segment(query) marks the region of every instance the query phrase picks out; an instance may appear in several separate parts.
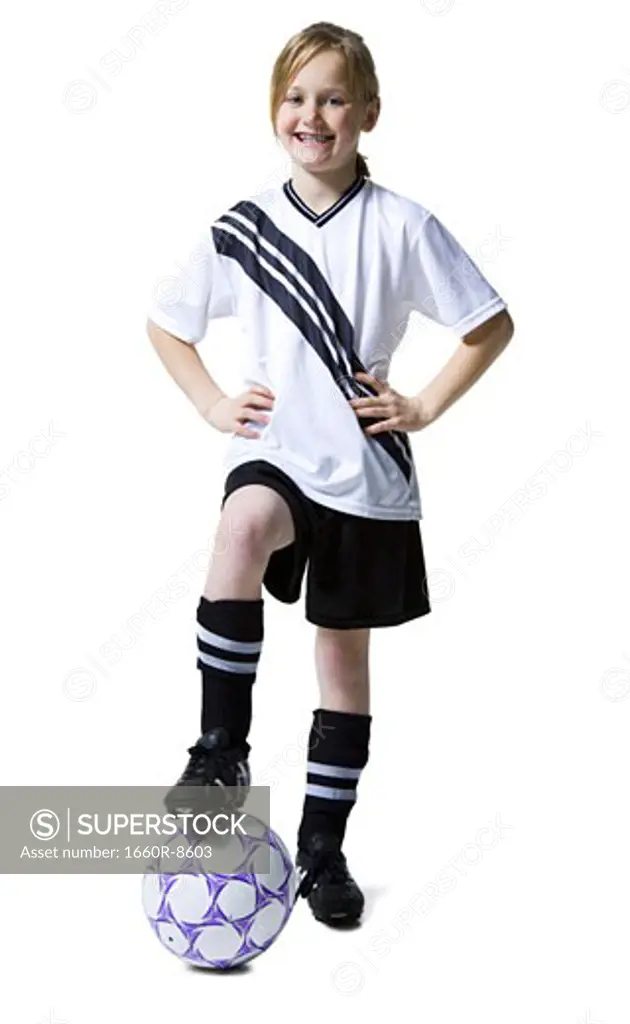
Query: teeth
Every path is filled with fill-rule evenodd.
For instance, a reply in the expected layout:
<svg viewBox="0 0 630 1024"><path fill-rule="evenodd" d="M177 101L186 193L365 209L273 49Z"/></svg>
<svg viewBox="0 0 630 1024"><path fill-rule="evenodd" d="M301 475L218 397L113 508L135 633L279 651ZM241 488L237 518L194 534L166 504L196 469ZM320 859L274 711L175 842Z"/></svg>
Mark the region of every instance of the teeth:
<svg viewBox="0 0 630 1024"><path fill-rule="evenodd" d="M302 133L297 133L298 139L302 140L306 139L309 140L322 142L329 141L330 136L318 135L309 135Z"/></svg>

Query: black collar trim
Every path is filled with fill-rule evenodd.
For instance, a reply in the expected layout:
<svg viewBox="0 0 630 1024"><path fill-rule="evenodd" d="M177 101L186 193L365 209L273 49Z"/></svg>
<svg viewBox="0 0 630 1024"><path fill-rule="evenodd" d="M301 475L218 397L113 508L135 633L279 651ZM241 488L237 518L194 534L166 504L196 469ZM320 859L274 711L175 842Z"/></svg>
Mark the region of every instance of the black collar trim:
<svg viewBox="0 0 630 1024"><path fill-rule="evenodd" d="M342 210L364 187L368 180L366 176L360 174L354 181L331 207L319 214L314 211L302 200L293 187L292 178L285 182L282 187L286 196L296 209L317 227L323 227L328 221Z"/></svg>

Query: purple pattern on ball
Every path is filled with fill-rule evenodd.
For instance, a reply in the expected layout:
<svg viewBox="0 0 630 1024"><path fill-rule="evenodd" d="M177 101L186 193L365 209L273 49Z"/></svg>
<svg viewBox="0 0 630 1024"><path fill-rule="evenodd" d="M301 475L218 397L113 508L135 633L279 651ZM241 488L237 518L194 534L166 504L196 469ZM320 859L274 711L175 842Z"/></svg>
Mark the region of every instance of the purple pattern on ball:
<svg viewBox="0 0 630 1024"><path fill-rule="evenodd" d="M254 958L272 945L284 927L294 906L297 878L291 858L283 842L272 829L266 829L260 837L242 837L244 855L238 871L231 874L207 873L199 862L189 862L196 870L194 874L167 875L160 873L158 862L154 873L145 875L143 881L143 905L150 924L163 945L185 962L208 968L226 969ZM263 874L254 872L254 858L268 847L270 871ZM232 904L227 911L220 906L223 893ZM189 906L187 919L178 903ZM223 931L212 932L213 927Z"/></svg>

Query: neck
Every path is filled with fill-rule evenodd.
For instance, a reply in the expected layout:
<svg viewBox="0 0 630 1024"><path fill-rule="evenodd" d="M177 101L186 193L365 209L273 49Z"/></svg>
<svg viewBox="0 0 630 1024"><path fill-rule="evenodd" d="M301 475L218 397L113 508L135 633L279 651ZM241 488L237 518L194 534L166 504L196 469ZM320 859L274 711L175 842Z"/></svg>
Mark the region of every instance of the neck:
<svg viewBox="0 0 630 1024"><path fill-rule="evenodd" d="M295 163L291 165L292 172L291 176L292 186L298 194L311 208L316 209L320 206L325 207L335 202L353 183L357 179L356 156L352 161L341 168L321 173L312 173L305 168Z"/></svg>

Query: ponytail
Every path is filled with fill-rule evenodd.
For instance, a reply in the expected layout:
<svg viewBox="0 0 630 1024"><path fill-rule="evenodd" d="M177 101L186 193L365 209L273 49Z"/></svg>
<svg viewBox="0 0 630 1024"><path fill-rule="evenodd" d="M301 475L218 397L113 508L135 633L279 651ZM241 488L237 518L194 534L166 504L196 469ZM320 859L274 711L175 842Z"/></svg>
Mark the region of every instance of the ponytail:
<svg viewBox="0 0 630 1024"><path fill-rule="evenodd" d="M361 176L370 177L370 172L366 160L362 154L358 153L356 163L356 172L357 176Z"/></svg>

